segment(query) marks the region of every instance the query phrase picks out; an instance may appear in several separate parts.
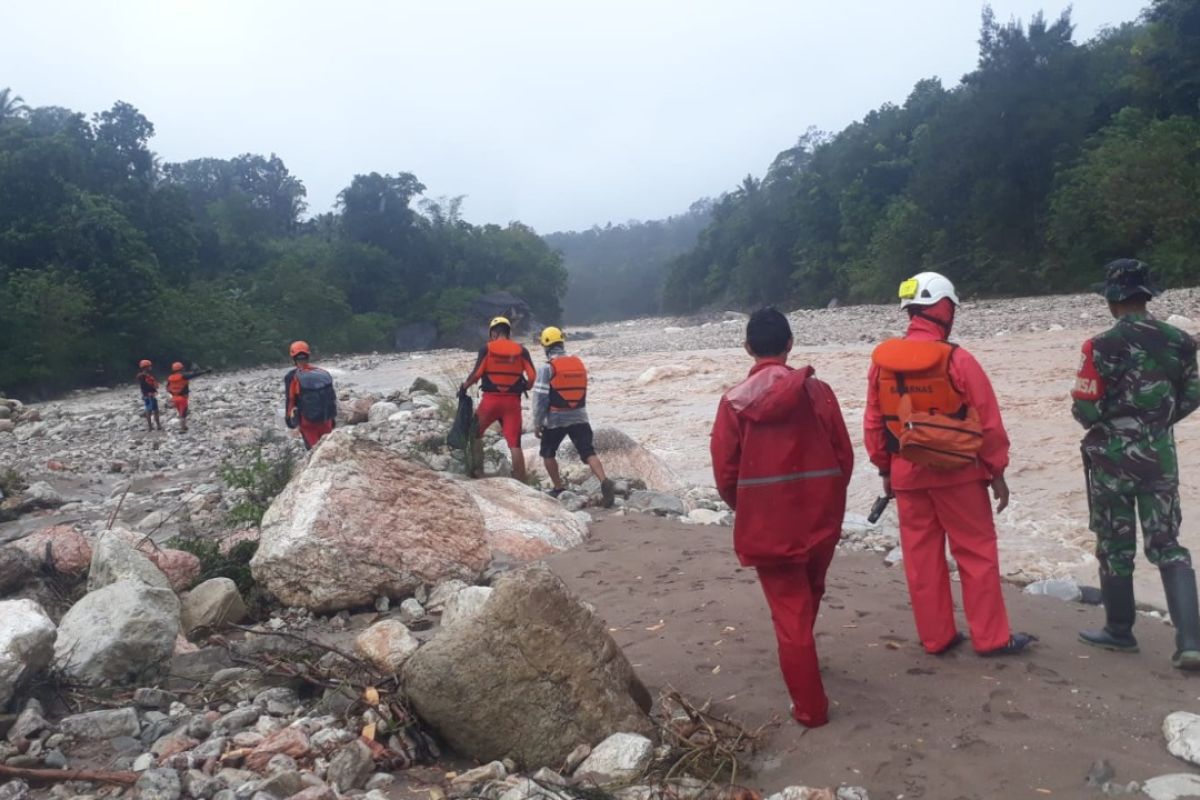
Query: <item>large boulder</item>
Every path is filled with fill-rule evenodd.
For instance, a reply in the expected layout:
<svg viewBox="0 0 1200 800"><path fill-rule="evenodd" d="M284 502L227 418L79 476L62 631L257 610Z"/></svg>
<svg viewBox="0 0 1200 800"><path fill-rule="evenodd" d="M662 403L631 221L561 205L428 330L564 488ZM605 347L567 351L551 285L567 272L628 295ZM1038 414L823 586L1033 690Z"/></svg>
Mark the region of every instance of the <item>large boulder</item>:
<svg viewBox="0 0 1200 800"><path fill-rule="evenodd" d="M419 716L433 726L457 752L481 762L511 757L526 769L559 766L580 742L595 745L617 731L650 735L649 696L603 623L544 565L534 565L499 577L491 597L476 616L449 627L409 658L403 669L404 685Z"/></svg>
<svg viewBox="0 0 1200 800"><path fill-rule="evenodd" d="M0 712L24 683L49 664L53 655L56 629L53 623L38 604L28 599L0 601Z"/></svg>
<svg viewBox="0 0 1200 800"><path fill-rule="evenodd" d="M335 430L313 454L309 463L274 501L263 518L259 548L251 563L253 576L284 604L325 612L369 604L382 594L395 598L412 595L419 587L453 578L473 581L491 560L483 516L461 484L408 461L382 445Z"/></svg>
<svg viewBox="0 0 1200 800"><path fill-rule="evenodd" d="M145 555L137 550L129 540L137 534L119 530L109 530L102 534L95 546L88 576L87 589L93 592L120 581L133 580L153 587L172 590L170 582L165 574Z"/></svg>
<svg viewBox="0 0 1200 800"><path fill-rule="evenodd" d="M170 587L153 586L136 579L125 579L109 584L86 595L62 617L54 650L54 667L62 675L75 682L91 685L112 681L120 682L137 678L155 669L171 657L179 630L180 604Z"/></svg>
<svg viewBox="0 0 1200 800"><path fill-rule="evenodd" d="M577 547L587 539L588 527L557 501L525 484L510 478L490 478L468 482L465 486L484 518L488 541L494 555L524 563L539 559L551 554Z"/></svg>
<svg viewBox="0 0 1200 800"><path fill-rule="evenodd" d="M247 610L234 581L228 578L218 577L204 582L194 588L182 598L181 622L184 633L189 633L199 627L214 627L229 623L238 623L245 617Z"/></svg>
<svg viewBox="0 0 1200 800"><path fill-rule="evenodd" d="M69 525L59 525L43 529L13 543L13 546L21 550L39 561L49 558L49 562L57 572L68 575L80 575L87 571L93 556L93 548L88 538Z"/></svg>
<svg viewBox="0 0 1200 800"><path fill-rule="evenodd" d="M619 429L608 427L596 429L594 433L594 446L608 476L642 481L649 489L661 492L676 492L685 488L685 483L665 462ZM570 470L577 469L584 473L588 469L579 462L578 453L568 439L559 450L558 462ZM539 460L535 459L530 463L539 464Z"/></svg>

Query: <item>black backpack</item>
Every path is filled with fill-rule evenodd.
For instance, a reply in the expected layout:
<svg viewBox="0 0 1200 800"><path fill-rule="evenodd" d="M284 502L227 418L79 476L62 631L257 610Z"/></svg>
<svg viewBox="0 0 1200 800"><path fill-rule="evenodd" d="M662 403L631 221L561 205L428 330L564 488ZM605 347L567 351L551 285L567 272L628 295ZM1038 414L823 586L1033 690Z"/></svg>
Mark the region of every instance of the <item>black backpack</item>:
<svg viewBox="0 0 1200 800"><path fill-rule="evenodd" d="M300 390L297 404L302 418L311 422L322 422L334 420L337 414L337 398L331 375L326 371L319 369L297 370L296 377Z"/></svg>

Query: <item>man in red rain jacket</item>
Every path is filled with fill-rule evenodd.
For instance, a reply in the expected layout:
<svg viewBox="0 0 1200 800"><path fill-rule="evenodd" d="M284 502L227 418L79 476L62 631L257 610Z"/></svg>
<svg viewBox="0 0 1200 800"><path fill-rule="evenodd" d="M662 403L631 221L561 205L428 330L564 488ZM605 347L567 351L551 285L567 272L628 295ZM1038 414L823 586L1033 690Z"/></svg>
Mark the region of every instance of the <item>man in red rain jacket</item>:
<svg viewBox="0 0 1200 800"><path fill-rule="evenodd" d="M828 703L821 680L813 630L825 585L825 575L840 537L853 459L852 447L836 397L827 384L814 378L811 366L796 370L786 364L794 339L786 317L772 307L756 311L748 321L745 348L755 362L747 378L722 396L712 432L711 451L715 481L722 499L735 511L734 548L742 565L755 567L775 623L781 670L792 701L794 718L804 726L815 727L828 722Z"/></svg>
<svg viewBox="0 0 1200 800"><path fill-rule="evenodd" d="M945 557L946 539L959 569L965 613L974 649L981 655L1008 655L1022 652L1036 637L1023 633L1011 633L1001 589L996 530L987 491L991 487L1001 512L1008 504L1009 490L1003 476L1009 462L1009 442L992 385L978 361L962 347L954 347L947 362L949 384L979 419L983 439L972 463L949 470L918 465L898 455L895 434L890 430L880 390L881 365L874 358L869 371L867 404L864 413L864 438L869 457L881 474L885 494L896 497L903 560L917 631L924 649L931 654L943 654L965 641L955 624L948 565ZM950 335L959 301L951 281L938 273L920 273L900 285L901 306L910 316L905 342L944 342Z"/></svg>

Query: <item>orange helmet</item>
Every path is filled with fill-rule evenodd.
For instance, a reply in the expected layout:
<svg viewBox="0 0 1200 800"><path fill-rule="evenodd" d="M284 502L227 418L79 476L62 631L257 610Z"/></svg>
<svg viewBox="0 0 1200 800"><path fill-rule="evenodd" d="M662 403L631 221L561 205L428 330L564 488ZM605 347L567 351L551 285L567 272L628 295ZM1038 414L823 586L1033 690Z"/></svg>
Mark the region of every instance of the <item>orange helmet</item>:
<svg viewBox="0 0 1200 800"><path fill-rule="evenodd" d="M152 362L148 359L144 359L139 362L139 368L146 369L144 368L149 368L152 366Z"/></svg>
<svg viewBox="0 0 1200 800"><path fill-rule="evenodd" d="M297 340L290 345L289 351L290 357L295 358L300 355L310 356L310 350L309 346L305 341Z"/></svg>
<svg viewBox="0 0 1200 800"><path fill-rule="evenodd" d="M184 368L184 364L181 362L174 362L171 366L171 371L182 371Z"/></svg>

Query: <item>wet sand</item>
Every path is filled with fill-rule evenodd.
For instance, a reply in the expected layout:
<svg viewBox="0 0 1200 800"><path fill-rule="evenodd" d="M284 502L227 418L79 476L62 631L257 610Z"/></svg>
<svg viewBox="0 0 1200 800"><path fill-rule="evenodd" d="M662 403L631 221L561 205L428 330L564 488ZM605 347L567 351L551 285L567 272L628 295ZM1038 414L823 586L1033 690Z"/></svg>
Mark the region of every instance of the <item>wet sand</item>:
<svg viewBox="0 0 1200 800"><path fill-rule="evenodd" d="M788 785L863 785L874 798L949 798L1099 797L1100 791L1084 786L1085 773L1096 758L1110 759L1120 783L1195 769L1167 753L1160 726L1166 714L1178 710L1200 711L1200 676L1185 676L1169 666L1174 631L1159 621L1142 617L1135 628L1143 649L1139 655L1110 654L1076 643L1076 630L1101 623L1101 609L1005 590L1013 626L1042 637L1031 654L999 659L978 658L967 645L944 657L926 656L916 640L902 570L884 566L879 555L839 553L830 570L828 592L817 626L824 678L831 701L831 723L808 731L787 719L788 698L777 665L773 628L753 570L739 568L730 547L730 528L690 526L654 517L631 515L600 519L585 547L549 558L550 565L582 598L595 604L644 681L656 693L668 685L752 727L778 721L767 733L746 783L772 792Z"/></svg>

